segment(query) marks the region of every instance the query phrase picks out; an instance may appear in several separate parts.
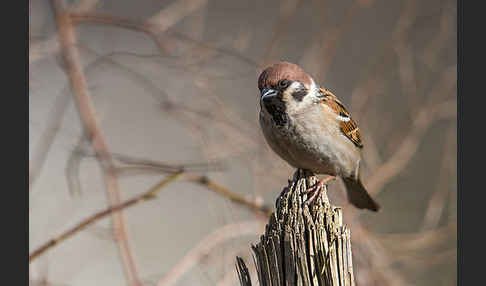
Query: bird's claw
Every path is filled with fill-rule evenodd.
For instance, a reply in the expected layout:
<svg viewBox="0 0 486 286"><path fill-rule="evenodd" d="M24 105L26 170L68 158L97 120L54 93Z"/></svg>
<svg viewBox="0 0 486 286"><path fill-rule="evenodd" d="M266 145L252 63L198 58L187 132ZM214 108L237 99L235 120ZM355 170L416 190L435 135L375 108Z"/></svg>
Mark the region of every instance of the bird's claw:
<svg viewBox="0 0 486 286"><path fill-rule="evenodd" d="M324 187L324 185L333 180L337 177L333 176L329 176L327 177L322 179L318 181L315 185L310 188L303 191L303 194L310 194L306 200L304 201L304 205L308 205L312 202L321 194Z"/></svg>

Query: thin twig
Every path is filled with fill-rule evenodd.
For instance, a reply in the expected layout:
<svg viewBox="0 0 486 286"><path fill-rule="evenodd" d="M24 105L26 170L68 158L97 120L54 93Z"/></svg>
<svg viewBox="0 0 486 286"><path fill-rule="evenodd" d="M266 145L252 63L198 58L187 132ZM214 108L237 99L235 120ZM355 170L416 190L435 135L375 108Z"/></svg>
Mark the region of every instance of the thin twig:
<svg viewBox="0 0 486 286"><path fill-rule="evenodd" d="M263 206L253 201L249 200L242 196L238 194L233 192L211 180L205 176L185 174L184 178L189 181L200 184L235 203L245 206L253 210L259 211L269 217L272 213L272 209L266 206Z"/></svg>
<svg viewBox="0 0 486 286"><path fill-rule="evenodd" d="M400 252L422 251L425 249L431 249L433 245L438 245L451 238L454 233L457 233L457 222L451 220L447 225L413 233L402 233L380 234L376 234L373 236L384 244L390 245L390 247L394 248L397 253Z"/></svg>
<svg viewBox="0 0 486 286"><path fill-rule="evenodd" d="M248 221L250 222L245 222L230 224L222 227L212 232L200 241L197 246L192 249L170 270L167 273L157 284L157 286L168 286L175 285L182 275L194 266L204 257L211 252L213 248L230 239L244 235L250 235L248 234L258 235L263 227L262 223L255 221Z"/></svg>
<svg viewBox="0 0 486 286"><path fill-rule="evenodd" d="M419 145L424 136L426 130L435 122L441 119L455 117L456 115L456 100L454 99L430 106L426 106L419 112L414 121L409 133L402 141L402 143L392 155L378 168L373 173L375 174L366 182L371 193L375 195L379 193L387 182L405 168L410 160L416 152Z"/></svg>
<svg viewBox="0 0 486 286"><path fill-rule="evenodd" d="M29 256L29 263L51 248L69 238L89 225L109 215L120 211L125 208L129 207L141 202L154 198L157 193L164 187L180 177L183 173L178 173L168 177L164 179L160 182L155 185L146 192L122 203L108 208L104 210L100 211L85 219L72 228L66 231L60 235L55 237L32 252Z"/></svg>
<svg viewBox="0 0 486 286"><path fill-rule="evenodd" d="M75 26L76 25L82 23L100 24L109 25L113 25L118 27L137 31L142 32L149 36L157 46L161 54L168 54L168 49L165 44L158 36L156 30L156 26L148 22L141 22L128 19L104 13L96 13L92 12L84 13L78 13L74 12L69 14Z"/></svg>
<svg viewBox="0 0 486 286"><path fill-rule="evenodd" d="M95 1L87 1L92 3L87 3L75 6L69 9L63 9L73 17L70 18L76 21L72 22L75 26L77 21L83 21L83 18L89 18L89 22L96 22L104 24L114 25L144 32L152 38L159 48L160 52L165 53L170 50L169 44L166 37L158 37L162 34L189 15L202 8L207 4L207 0L179 0L166 7L142 23L101 13L87 13L93 9L96 3ZM52 53L56 53L60 47L55 38L51 36L46 40L33 41L30 45L29 54L29 64L33 63Z"/></svg>
<svg viewBox="0 0 486 286"><path fill-rule="evenodd" d="M353 263L356 257L356 264L358 269L356 279L363 285L409 285L396 269L392 267L390 262L391 258L390 254L360 222L356 219L347 220L350 228L353 234L354 239L352 239L353 247ZM352 212L357 213L354 209Z"/></svg>
<svg viewBox="0 0 486 286"><path fill-rule="evenodd" d="M286 0L281 2L279 6L278 18L274 26L273 32L269 43L263 54L263 58L262 61L264 66L270 64L273 57L276 52L276 50L279 46L279 42L281 35L288 31L288 26L291 20L295 14L297 10L296 8L300 1L298 0Z"/></svg>
<svg viewBox="0 0 486 286"><path fill-rule="evenodd" d="M71 98L65 93L68 93L63 90L59 96L55 100L54 106L50 111L47 120L47 126L41 135L38 143L35 149L32 153L32 159L29 165L30 170L29 175L29 192L31 192L34 184L41 172L52 145L61 126L64 115Z"/></svg>
<svg viewBox="0 0 486 286"><path fill-rule="evenodd" d="M422 230L437 228L444 211L449 196L448 196L450 188L449 185L450 183L449 178L453 177L453 171L450 166L454 166L456 162L455 153L456 155L456 141L457 135L456 131L457 125L452 123L446 135L446 142L444 145L442 153L442 161L439 170L439 175L438 182L436 186L436 189L429 200L428 205L425 211L423 224L422 225Z"/></svg>

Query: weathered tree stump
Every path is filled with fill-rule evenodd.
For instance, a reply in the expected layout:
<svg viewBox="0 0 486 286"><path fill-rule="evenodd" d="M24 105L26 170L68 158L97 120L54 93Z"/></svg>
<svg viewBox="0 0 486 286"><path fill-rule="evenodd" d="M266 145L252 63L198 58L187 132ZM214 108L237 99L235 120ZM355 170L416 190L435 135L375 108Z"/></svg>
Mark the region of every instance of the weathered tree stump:
<svg viewBox="0 0 486 286"><path fill-rule="evenodd" d="M312 174L302 170L297 170L294 174L293 180L288 183L276 201L276 211L272 214L266 227L265 234L261 236L260 242L252 246L258 277L259 285L264 286L290 285L319 286L355 285L353 272L350 233L349 229L342 224L342 213L341 208L331 205L327 196L327 186L315 200L308 205L304 203L307 196L304 191L317 183L317 177ZM250 286L251 282L249 272L243 260L238 257L236 266L241 286Z"/></svg>

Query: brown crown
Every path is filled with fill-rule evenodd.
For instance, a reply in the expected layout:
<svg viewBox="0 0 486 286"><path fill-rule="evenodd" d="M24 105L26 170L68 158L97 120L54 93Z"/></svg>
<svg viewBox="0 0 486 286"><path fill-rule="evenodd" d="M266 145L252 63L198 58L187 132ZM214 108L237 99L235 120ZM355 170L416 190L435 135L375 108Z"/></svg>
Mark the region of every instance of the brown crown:
<svg viewBox="0 0 486 286"><path fill-rule="evenodd" d="M278 63L266 68L260 75L258 81L258 85L259 89L275 87L279 81L285 79L291 81L298 81L304 84L304 85L308 90L311 85L311 77L301 68L297 65L292 63L286 62L280 62Z"/></svg>

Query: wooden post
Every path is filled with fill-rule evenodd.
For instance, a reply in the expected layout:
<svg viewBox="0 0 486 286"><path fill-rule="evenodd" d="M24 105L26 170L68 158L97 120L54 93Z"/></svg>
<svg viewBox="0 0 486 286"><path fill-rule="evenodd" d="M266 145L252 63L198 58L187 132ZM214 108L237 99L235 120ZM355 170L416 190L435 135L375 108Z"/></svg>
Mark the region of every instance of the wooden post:
<svg viewBox="0 0 486 286"><path fill-rule="evenodd" d="M276 211L272 214L266 227L265 234L261 236L260 242L252 246L258 277L259 285L264 286L296 285L309 286L350 286L355 285L352 262L350 235L349 229L342 224L342 208L330 205L327 195L327 185L317 198L310 205L304 204L307 195L302 193L309 188L317 183L317 177L312 174L302 170L296 170L293 178L284 189L276 201ZM241 286L251 286L250 274L242 258L238 257L236 266Z"/></svg>

